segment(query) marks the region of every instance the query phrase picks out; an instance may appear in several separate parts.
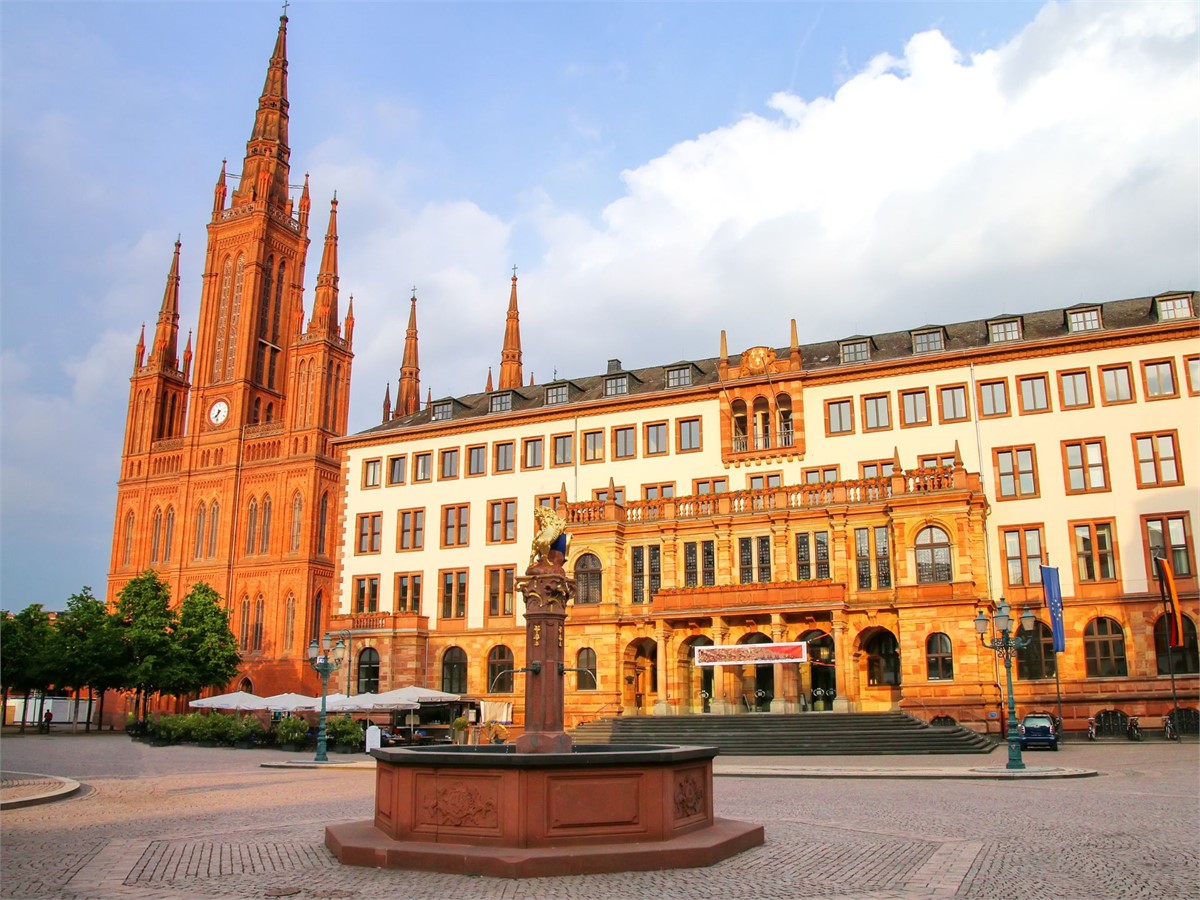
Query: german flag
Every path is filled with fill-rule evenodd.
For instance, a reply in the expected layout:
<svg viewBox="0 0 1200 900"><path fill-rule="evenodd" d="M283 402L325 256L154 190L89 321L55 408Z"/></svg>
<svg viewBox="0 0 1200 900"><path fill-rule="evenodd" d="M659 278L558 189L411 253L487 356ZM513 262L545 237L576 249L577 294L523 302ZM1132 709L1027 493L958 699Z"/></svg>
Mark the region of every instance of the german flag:
<svg viewBox="0 0 1200 900"><path fill-rule="evenodd" d="M1154 562L1158 571L1162 599L1168 610L1168 642L1171 647L1183 647L1183 635L1182 616L1172 569L1169 561L1163 558L1155 557Z"/></svg>

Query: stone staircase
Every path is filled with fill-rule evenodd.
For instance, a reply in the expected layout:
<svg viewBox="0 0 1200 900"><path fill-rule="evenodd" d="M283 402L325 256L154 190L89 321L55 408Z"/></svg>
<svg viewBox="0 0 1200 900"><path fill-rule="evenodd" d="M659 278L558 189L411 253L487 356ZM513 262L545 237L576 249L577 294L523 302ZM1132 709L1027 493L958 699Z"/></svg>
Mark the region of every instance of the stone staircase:
<svg viewBox="0 0 1200 900"><path fill-rule="evenodd" d="M679 744L717 747L722 755L748 756L767 755L892 755L988 753L998 745L996 740L958 726L931 726L903 712L855 713L815 712L795 715L764 714L663 716L636 716L609 718L583 723L570 733L577 744Z"/></svg>

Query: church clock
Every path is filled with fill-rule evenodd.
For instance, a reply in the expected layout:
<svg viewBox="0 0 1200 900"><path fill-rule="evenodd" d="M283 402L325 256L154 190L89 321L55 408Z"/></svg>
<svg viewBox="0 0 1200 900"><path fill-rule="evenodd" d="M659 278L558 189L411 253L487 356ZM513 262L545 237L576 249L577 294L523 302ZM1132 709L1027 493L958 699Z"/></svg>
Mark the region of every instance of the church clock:
<svg viewBox="0 0 1200 900"><path fill-rule="evenodd" d="M218 400L211 405L209 412L209 420L213 426L219 426L226 420L229 410L228 404L222 400Z"/></svg>

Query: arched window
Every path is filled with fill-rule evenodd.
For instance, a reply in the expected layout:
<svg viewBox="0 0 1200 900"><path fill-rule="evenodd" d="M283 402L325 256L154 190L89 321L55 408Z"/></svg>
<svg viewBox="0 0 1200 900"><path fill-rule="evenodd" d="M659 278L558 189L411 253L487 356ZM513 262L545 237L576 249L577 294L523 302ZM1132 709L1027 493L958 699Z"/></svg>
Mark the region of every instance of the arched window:
<svg viewBox="0 0 1200 900"><path fill-rule="evenodd" d="M753 406L754 449L767 449L771 447L771 416L768 402L765 397L760 396L755 398Z"/></svg>
<svg viewBox="0 0 1200 900"><path fill-rule="evenodd" d="M467 681L467 657L465 651L458 647L451 647L444 654L442 664L442 691L460 695L466 693Z"/></svg>
<svg viewBox="0 0 1200 900"><path fill-rule="evenodd" d="M778 446L785 448L794 446L795 442L791 403L790 396L785 393L780 393L776 398L778 422Z"/></svg>
<svg viewBox="0 0 1200 900"><path fill-rule="evenodd" d="M123 565L130 565L134 530L134 513L130 511L126 515L125 523L123 555Z"/></svg>
<svg viewBox="0 0 1200 900"><path fill-rule="evenodd" d="M327 491L321 496L317 526L317 552L323 555L326 551L326 544L328 513L328 506L329 496Z"/></svg>
<svg viewBox="0 0 1200 900"><path fill-rule="evenodd" d="M1108 617L1099 617L1089 622L1085 630L1084 638L1086 673L1088 678L1105 677L1127 677L1128 673L1125 652L1123 630L1119 623Z"/></svg>
<svg viewBox="0 0 1200 900"><path fill-rule="evenodd" d="M952 581L951 552L949 538L945 531L935 526L929 526L918 532L915 542L918 583L936 583Z"/></svg>
<svg viewBox="0 0 1200 900"><path fill-rule="evenodd" d="M367 647L360 653L358 661L357 693L376 693L379 689L379 675L380 657L378 651L373 648Z"/></svg>
<svg viewBox="0 0 1200 900"><path fill-rule="evenodd" d="M285 603L285 618L283 638L283 650L291 650L294 645L295 615L296 609L296 602L294 594L289 593Z"/></svg>
<svg viewBox="0 0 1200 900"><path fill-rule="evenodd" d="M584 553L577 561L575 565L576 593L575 605L594 604L601 602L602 580L602 570L599 558L592 553Z"/></svg>
<svg viewBox="0 0 1200 900"><path fill-rule="evenodd" d="M1170 648L1171 658L1167 658L1169 618L1164 614L1156 620L1154 627L1154 636L1158 675L1200 674L1200 655L1198 649L1197 628L1191 618L1185 615L1181 616L1183 645Z"/></svg>
<svg viewBox="0 0 1200 900"><path fill-rule="evenodd" d="M218 502L214 500L210 506L209 527L208 556L210 558L217 556L217 546L219 530L219 518L220 508Z"/></svg>
<svg viewBox="0 0 1200 900"><path fill-rule="evenodd" d="M300 548L302 529L302 521L303 503L301 495L298 491L293 497L290 549L297 552Z"/></svg>
<svg viewBox="0 0 1200 900"><path fill-rule="evenodd" d="M318 591L314 599L311 618L309 635L310 641L319 639L321 634L323 607L323 595L322 591Z"/></svg>
<svg viewBox="0 0 1200 900"><path fill-rule="evenodd" d="M261 398L255 398L252 407L251 424L259 424L261 417Z"/></svg>
<svg viewBox="0 0 1200 900"><path fill-rule="evenodd" d="M205 534L206 512L205 502L201 502L198 507L196 518L196 530L194 552L194 559L200 559L203 555Z"/></svg>
<svg viewBox="0 0 1200 900"><path fill-rule="evenodd" d="M1034 680L1054 678L1056 669L1056 655L1053 648L1053 633L1050 627L1039 620L1035 620L1033 632L1028 643L1017 651L1017 679L1022 680Z"/></svg>
<svg viewBox="0 0 1200 900"><path fill-rule="evenodd" d="M243 651L247 650L249 646L250 622L250 601L247 595L241 602L241 613L239 625L239 648Z"/></svg>
<svg viewBox="0 0 1200 900"><path fill-rule="evenodd" d="M745 402L741 400L736 400L731 404L733 452L743 452L748 449L747 428L747 410Z"/></svg>
<svg viewBox="0 0 1200 900"><path fill-rule="evenodd" d="M162 559L163 563L169 563L171 556L171 552L175 520L175 515L173 507L169 507L165 515L164 535L162 549Z"/></svg>
<svg viewBox="0 0 1200 900"><path fill-rule="evenodd" d="M506 646L498 645L489 652L487 665L488 677L488 693L513 693L513 678L514 658L512 651Z"/></svg>
<svg viewBox="0 0 1200 900"><path fill-rule="evenodd" d="M159 559L161 535L163 522L163 517L161 509L156 508L154 512L153 519L151 542L150 563L153 564L157 563Z"/></svg>
<svg viewBox="0 0 1200 900"><path fill-rule="evenodd" d="M936 680L953 680L953 670L952 647L950 638L945 633L934 633L929 635L926 641L927 679L931 681Z"/></svg>
<svg viewBox="0 0 1200 900"><path fill-rule="evenodd" d="M223 336L227 330L228 324L231 284L233 275L233 265L232 258L227 257L224 262L222 274L217 334ZM223 349L224 345L221 340L217 340L213 361L212 382L218 382L222 380Z"/></svg>
<svg viewBox="0 0 1200 900"><path fill-rule="evenodd" d="M590 648L583 648L578 651L576 662L576 690L598 690L597 673L597 659L595 651Z"/></svg>
<svg viewBox="0 0 1200 900"><path fill-rule="evenodd" d="M269 551L270 535L272 516L272 502L270 496L268 495L264 497L262 512L261 537L259 549L261 554L267 554Z"/></svg>
<svg viewBox="0 0 1200 900"><path fill-rule="evenodd" d="M257 540L258 516L258 503L256 498L251 498L248 510L245 554L250 555L255 552Z"/></svg>
<svg viewBox="0 0 1200 900"><path fill-rule="evenodd" d="M253 640L252 649L260 652L263 648L263 635L265 604L265 598L260 594L255 601L254 609L253 632Z"/></svg>
<svg viewBox="0 0 1200 900"><path fill-rule="evenodd" d="M894 635L886 630L878 633L868 641L864 648L868 656L867 660L868 684L872 686L900 686L900 663L898 643Z"/></svg>

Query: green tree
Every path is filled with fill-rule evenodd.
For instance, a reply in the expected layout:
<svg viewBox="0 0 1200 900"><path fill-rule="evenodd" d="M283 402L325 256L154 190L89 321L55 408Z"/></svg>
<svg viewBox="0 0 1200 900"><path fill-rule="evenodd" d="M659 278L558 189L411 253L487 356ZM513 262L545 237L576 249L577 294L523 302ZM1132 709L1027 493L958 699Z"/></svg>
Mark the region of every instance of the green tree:
<svg viewBox="0 0 1200 900"><path fill-rule="evenodd" d="M53 683L54 672L52 647L54 634L49 615L40 604L32 604L16 614L2 613L3 631L0 635L3 651L0 656L5 704L10 691L24 696L25 703L20 728L23 733L31 692L38 690L43 691Z"/></svg>
<svg viewBox="0 0 1200 900"><path fill-rule="evenodd" d="M174 670L178 664L174 651L178 620L170 605L170 587L152 570L147 570L127 583L118 594L117 610L126 665L121 686L135 691L135 707L139 721L145 719L146 702L150 696L171 689L180 679Z"/></svg>
<svg viewBox="0 0 1200 900"><path fill-rule="evenodd" d="M55 654L62 674L58 684L81 690L86 687L99 695L99 719L103 720L104 692L125 685L128 662L126 647L122 640L120 624L115 615L108 610L105 603L94 596L90 587L84 586L81 591L68 599L66 609L55 618ZM90 715L86 727L90 730Z"/></svg>
<svg viewBox="0 0 1200 900"><path fill-rule="evenodd" d="M170 687L171 692L180 695L198 692L205 688L226 686L236 674L241 661L236 640L230 628L230 613L222 607L220 595L206 583L198 582L184 599L180 611L177 633L177 662L172 671L174 682Z"/></svg>

